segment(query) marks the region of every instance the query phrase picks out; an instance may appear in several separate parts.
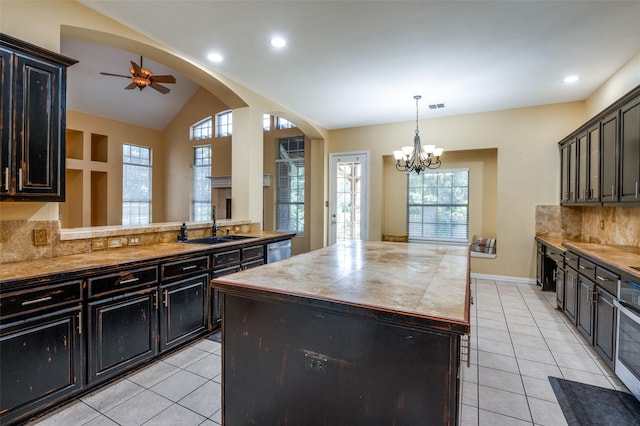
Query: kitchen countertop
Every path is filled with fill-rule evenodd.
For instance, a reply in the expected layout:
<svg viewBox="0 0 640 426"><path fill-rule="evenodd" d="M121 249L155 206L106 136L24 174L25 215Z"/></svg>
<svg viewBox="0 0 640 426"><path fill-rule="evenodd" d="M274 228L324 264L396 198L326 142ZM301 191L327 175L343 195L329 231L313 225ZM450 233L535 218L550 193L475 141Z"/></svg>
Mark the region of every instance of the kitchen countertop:
<svg viewBox="0 0 640 426"><path fill-rule="evenodd" d="M294 297L384 312L395 317L404 317L437 325L461 333L469 332L469 248L465 246L407 243L379 242L351 240L257 268L222 277L213 281L214 287L231 292L246 291L277 298Z"/></svg>
<svg viewBox="0 0 640 426"><path fill-rule="evenodd" d="M578 254L592 259L606 267L620 271L632 276L636 279L640 280L640 271L630 268L634 266L640 267L640 248L632 246L616 245L606 245L573 240L569 240L556 237L539 236L535 237L542 242L565 251L569 249Z"/></svg>
<svg viewBox="0 0 640 426"><path fill-rule="evenodd" d="M273 238L291 235L286 233L262 231L243 235L248 235L257 238L250 240L242 240L214 245L200 244L188 244L177 242L135 246L97 251L80 254L33 260L17 262L5 263L0 266L0 285L10 281L36 279L66 273L80 272L103 267L121 264L128 264L186 254L201 252L219 247L226 247L236 244L243 244L249 242L258 242Z"/></svg>

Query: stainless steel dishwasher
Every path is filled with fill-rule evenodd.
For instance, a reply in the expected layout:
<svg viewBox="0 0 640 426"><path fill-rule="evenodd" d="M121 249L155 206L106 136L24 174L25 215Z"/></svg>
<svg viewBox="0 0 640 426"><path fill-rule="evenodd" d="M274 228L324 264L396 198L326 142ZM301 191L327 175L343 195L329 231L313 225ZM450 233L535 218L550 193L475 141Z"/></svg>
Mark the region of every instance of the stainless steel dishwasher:
<svg viewBox="0 0 640 426"><path fill-rule="evenodd" d="M273 243L267 245L267 263L271 263L274 262L291 257L291 240L289 239L287 240L281 241Z"/></svg>

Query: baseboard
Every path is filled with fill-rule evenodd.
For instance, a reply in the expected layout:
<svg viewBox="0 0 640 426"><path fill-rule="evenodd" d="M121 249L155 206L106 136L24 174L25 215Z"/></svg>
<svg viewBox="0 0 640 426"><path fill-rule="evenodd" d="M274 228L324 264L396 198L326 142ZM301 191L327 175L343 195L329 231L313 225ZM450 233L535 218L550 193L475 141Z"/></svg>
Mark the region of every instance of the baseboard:
<svg viewBox="0 0 640 426"><path fill-rule="evenodd" d="M498 281L506 281L520 283L531 284L536 285L536 278L514 277L484 274L471 273L471 278Z"/></svg>

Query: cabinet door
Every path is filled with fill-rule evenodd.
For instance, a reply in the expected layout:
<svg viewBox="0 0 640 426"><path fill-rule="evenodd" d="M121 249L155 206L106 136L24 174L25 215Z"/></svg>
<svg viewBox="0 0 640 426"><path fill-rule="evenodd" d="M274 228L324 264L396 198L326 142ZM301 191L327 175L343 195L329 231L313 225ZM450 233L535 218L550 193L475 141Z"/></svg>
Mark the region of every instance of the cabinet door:
<svg viewBox="0 0 640 426"><path fill-rule="evenodd" d="M0 117L2 125L0 128L1 136L0 167L1 174L0 177L0 194L8 193L10 184L10 171L13 167L10 162L12 153L10 141L12 140L12 84L10 84L12 71L11 62L12 55L11 52L0 47L0 76L2 83L0 86Z"/></svg>
<svg viewBox="0 0 640 426"><path fill-rule="evenodd" d="M556 295L557 309L564 310L565 286L565 271L561 268L557 268L555 273L556 283Z"/></svg>
<svg viewBox="0 0 640 426"><path fill-rule="evenodd" d="M602 162L602 169L601 198L603 202L618 202L618 158L617 154L618 146L618 114L617 112L606 117L602 122L602 150L601 154Z"/></svg>
<svg viewBox="0 0 640 426"><path fill-rule="evenodd" d="M82 344L80 329L81 306L77 305L57 312L26 318L17 318L14 323L0 325L0 357L2 364L0 371L0 380L2 388L0 395L0 424L8 424L22 418L27 418L39 408L56 403L81 390L83 381Z"/></svg>
<svg viewBox="0 0 640 426"><path fill-rule="evenodd" d="M61 88L67 86L64 80L66 71L65 67L52 64L16 53L17 65L15 79L14 114L15 126L14 138L16 146L16 199L27 199L55 201L64 201L64 193L63 176L64 172L65 134L62 122L64 115Z"/></svg>
<svg viewBox="0 0 640 426"><path fill-rule="evenodd" d="M577 315L577 289L578 285L577 280L578 275L576 271L572 268L566 268L565 275L565 294L564 301L565 303L564 312L575 324Z"/></svg>
<svg viewBox="0 0 640 426"><path fill-rule="evenodd" d="M620 183L621 187L620 194L620 201L640 202L640 96L623 107L621 111L620 164Z"/></svg>
<svg viewBox="0 0 640 426"><path fill-rule="evenodd" d="M595 284L580 274L578 277L578 301L577 324L578 329L587 339L593 345L594 302L595 298Z"/></svg>
<svg viewBox="0 0 640 426"><path fill-rule="evenodd" d="M589 162L589 150L587 134L585 133L579 135L577 141L577 179L576 202L585 202L589 196L588 192L589 172L588 168Z"/></svg>
<svg viewBox="0 0 640 426"><path fill-rule="evenodd" d="M134 293L130 293L89 303L88 316L89 329L88 342L88 359L89 383L94 384L121 373L153 357L158 353L157 336L157 288L152 288Z"/></svg>
<svg viewBox="0 0 640 426"><path fill-rule="evenodd" d="M561 149L561 202L566 203L575 201L575 186L576 146L575 141L571 141L563 145Z"/></svg>
<svg viewBox="0 0 640 426"><path fill-rule="evenodd" d="M616 337L617 317L617 310L613 302L615 297L598 286L596 292L597 298L595 308L595 328L594 345L597 351L608 365L612 368L614 367Z"/></svg>
<svg viewBox="0 0 640 426"><path fill-rule="evenodd" d="M591 202L595 202L600 201L601 174L600 173L601 168L600 161L601 142L600 137L600 125L599 123L588 130L587 134L588 138L588 145L589 149L588 156L588 180L587 184L586 201Z"/></svg>
<svg viewBox="0 0 640 426"><path fill-rule="evenodd" d="M204 332L207 328L209 312L209 275L205 274L168 284L161 285L162 308L160 310L160 339L161 351L169 349Z"/></svg>

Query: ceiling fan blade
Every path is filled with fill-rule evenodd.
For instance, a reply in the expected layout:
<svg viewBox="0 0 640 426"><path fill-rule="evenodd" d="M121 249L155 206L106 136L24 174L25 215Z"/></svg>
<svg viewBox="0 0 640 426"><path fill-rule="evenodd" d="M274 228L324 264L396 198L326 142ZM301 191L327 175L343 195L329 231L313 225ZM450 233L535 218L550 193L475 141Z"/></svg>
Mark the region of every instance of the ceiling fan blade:
<svg viewBox="0 0 640 426"><path fill-rule="evenodd" d="M139 75L143 74L142 73L141 67L137 64L135 62L131 61L131 64L134 71L134 74Z"/></svg>
<svg viewBox="0 0 640 426"><path fill-rule="evenodd" d="M110 73L104 72L100 72L101 75L112 76L118 77L131 78L130 74L129 76L117 74Z"/></svg>
<svg viewBox="0 0 640 426"><path fill-rule="evenodd" d="M170 89L163 86L154 82L152 82L149 86L160 92L163 94L166 94L170 92Z"/></svg>
<svg viewBox="0 0 640 426"><path fill-rule="evenodd" d="M132 82L132 83L125 87L125 90L131 90L136 88L137 87L136 83Z"/></svg>
<svg viewBox="0 0 640 426"><path fill-rule="evenodd" d="M158 83L165 83L174 84L176 81L175 77L171 75L155 75L151 77L151 81Z"/></svg>

